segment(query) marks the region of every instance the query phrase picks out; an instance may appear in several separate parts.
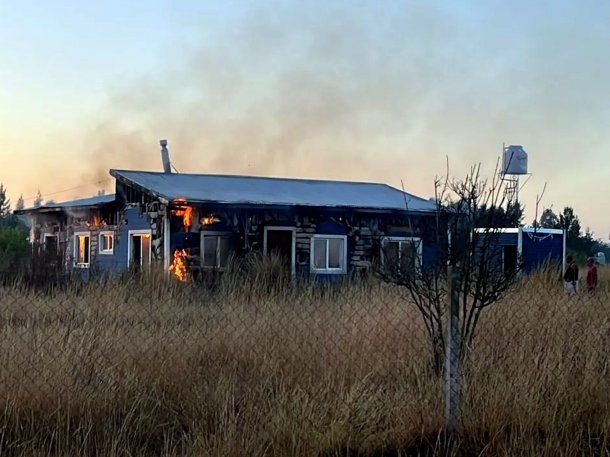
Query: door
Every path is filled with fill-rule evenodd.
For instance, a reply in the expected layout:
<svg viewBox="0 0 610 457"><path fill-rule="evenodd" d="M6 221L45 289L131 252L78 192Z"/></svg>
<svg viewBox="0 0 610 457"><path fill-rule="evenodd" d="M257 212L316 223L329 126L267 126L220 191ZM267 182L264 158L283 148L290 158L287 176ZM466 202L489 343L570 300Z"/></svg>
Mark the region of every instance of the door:
<svg viewBox="0 0 610 457"><path fill-rule="evenodd" d="M150 233L135 232L130 234L129 239L129 264L130 268L137 270L141 269L142 267L146 267L150 264L151 252L151 237Z"/></svg>
<svg viewBox="0 0 610 457"><path fill-rule="evenodd" d="M285 266L292 272L294 272L295 249L294 228L286 227L265 227L265 253L271 255L277 255Z"/></svg>
<svg viewBox="0 0 610 457"><path fill-rule="evenodd" d="M503 252L503 271L508 274L513 273L517 270L518 264L518 247L513 245L508 245L503 247L504 251Z"/></svg>
<svg viewBox="0 0 610 457"><path fill-rule="evenodd" d="M56 256L58 251L58 236L54 235L45 235L44 238L44 249L48 254L50 256Z"/></svg>

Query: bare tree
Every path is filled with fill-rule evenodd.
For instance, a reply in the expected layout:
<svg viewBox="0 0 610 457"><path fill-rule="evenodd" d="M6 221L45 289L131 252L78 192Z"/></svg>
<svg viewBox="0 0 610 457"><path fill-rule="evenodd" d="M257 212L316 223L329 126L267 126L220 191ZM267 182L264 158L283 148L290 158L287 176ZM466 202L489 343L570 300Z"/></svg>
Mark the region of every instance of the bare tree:
<svg viewBox="0 0 610 457"><path fill-rule="evenodd" d="M451 179L448 172L444 178L435 180L436 222L436 245L438 249L436 259L423 262L416 240L399 255L387 251L387 247L382 244L383 261L379 271L383 278L402 287L422 317L434 353L434 368L439 374L442 370L446 347L445 333L446 329L445 317L448 306L448 266L452 269L460 307L459 318L460 339L459 354L462 359L473 343L479 321L484 310L499 301L513 283L520 269L520 261L515 258L515 264L508 269L504 263L503 248L500 244L500 228L505 212L500 210L507 202L498 168L491 179L482 178L480 165L472 168L464 179Z"/></svg>

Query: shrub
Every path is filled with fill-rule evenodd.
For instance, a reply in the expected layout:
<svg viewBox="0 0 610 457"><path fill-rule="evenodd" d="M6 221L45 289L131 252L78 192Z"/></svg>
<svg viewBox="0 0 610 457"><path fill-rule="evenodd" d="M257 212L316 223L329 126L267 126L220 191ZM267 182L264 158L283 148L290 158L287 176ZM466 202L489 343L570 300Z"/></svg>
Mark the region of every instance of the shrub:
<svg viewBox="0 0 610 457"><path fill-rule="evenodd" d="M0 229L0 273L4 273L20 269L28 255L30 251L30 246L27 238L28 236L27 232L17 227Z"/></svg>

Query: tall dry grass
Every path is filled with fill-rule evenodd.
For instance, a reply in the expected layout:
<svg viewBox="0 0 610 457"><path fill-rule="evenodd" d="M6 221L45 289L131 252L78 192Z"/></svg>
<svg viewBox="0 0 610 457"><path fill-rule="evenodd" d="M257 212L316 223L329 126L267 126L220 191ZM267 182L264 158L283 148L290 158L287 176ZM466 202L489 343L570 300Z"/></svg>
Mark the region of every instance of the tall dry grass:
<svg viewBox="0 0 610 457"><path fill-rule="evenodd" d="M265 456L439 455L603 455L610 453L610 294L607 286L610 276L605 270L602 289L595 295L565 296L555 274L543 273L524 279L502 302L487 310L463 368L461 435L449 439L443 435L443 380L435 377L429 345L419 316L399 289L370 279L327 287L308 283L295 283L260 266L248 274L226 274L216 286L189 286L166 282L155 275L85 284L72 284L64 290L38 292L17 283L0 289L0 396L3 408L0 418L0 454L46 456L122 455Z"/></svg>

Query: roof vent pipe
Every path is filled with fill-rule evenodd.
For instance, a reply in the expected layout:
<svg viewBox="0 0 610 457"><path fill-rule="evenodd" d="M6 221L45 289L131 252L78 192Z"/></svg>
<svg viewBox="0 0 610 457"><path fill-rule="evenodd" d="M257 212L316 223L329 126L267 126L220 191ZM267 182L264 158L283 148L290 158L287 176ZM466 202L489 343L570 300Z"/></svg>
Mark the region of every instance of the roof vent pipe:
<svg viewBox="0 0 610 457"><path fill-rule="evenodd" d="M161 155L163 166L164 173L171 173L171 164L169 156L169 152L167 148L167 139L162 139L164 140L160 140L161 150Z"/></svg>

